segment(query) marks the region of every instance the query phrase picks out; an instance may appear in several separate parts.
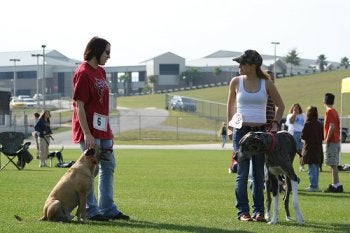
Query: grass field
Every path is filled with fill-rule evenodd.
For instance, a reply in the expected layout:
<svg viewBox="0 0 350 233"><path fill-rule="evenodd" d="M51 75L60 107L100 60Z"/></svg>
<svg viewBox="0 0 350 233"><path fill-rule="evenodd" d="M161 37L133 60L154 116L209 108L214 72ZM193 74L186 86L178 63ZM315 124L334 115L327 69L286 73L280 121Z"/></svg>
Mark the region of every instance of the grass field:
<svg viewBox="0 0 350 233"><path fill-rule="evenodd" d="M12 164L0 173L0 232L57 232L61 233L70 232L207 232L303 232L328 232L337 233L350 231L349 213L349 172L340 172L340 178L343 183L345 192L340 194L318 193L308 193L303 191L309 184L306 172L296 172L301 180L299 187L299 203L305 219L305 225L300 226L295 222L285 222L283 208L280 209L279 224L273 226L263 223L241 223L236 218L236 210L234 206L234 186L235 174L228 174L227 170L231 160L231 154L229 150L132 150L116 150L118 168L115 173L115 190L114 197L122 211L132 217L130 221L91 222L87 224L42 222L37 220L41 217L42 208L48 194L56 183L65 172L66 168L38 168L38 161L34 159L24 170L18 171ZM328 168L323 167L323 171L320 175L320 186L323 190L329 183L331 175ZM79 154L78 150L67 150L63 151L65 161L76 160ZM341 159L343 163L350 163L350 154L344 154ZM20 215L24 221L17 221L13 215ZM294 166L298 168L296 161ZM4 159L2 154L2 164Z"/></svg>
<svg viewBox="0 0 350 233"><path fill-rule="evenodd" d="M319 113L323 115L323 97L326 92L330 92L334 93L336 97L334 106L340 113L341 91L341 82L343 78L350 77L350 69L346 70L332 71L301 76L297 76L285 78L280 78L276 80L276 85L281 95L286 107L284 115L286 115L293 103L300 103L304 110L310 105L318 106ZM149 107L164 108L165 104L165 94L157 94L153 95L135 96L122 97L118 97L117 102L118 106L134 108L142 108ZM204 100L212 101L225 104L227 100L228 86L222 86L220 87L208 88L186 91L175 92L170 94L182 95ZM350 115L350 94L344 94L343 103L343 110L345 115Z"/></svg>

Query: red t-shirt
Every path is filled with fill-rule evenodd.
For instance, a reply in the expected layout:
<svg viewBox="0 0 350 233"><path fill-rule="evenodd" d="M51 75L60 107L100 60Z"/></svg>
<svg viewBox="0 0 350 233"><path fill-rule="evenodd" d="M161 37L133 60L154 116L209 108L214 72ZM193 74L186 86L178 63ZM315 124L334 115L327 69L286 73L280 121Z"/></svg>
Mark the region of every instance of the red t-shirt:
<svg viewBox="0 0 350 233"><path fill-rule="evenodd" d="M78 143L84 139L84 135L79 122L75 101L79 100L84 102L84 107L85 109L87 122L91 133L95 138L102 139L112 139L112 133L109 122L109 88L105 70L99 66L95 69L85 62L84 61L77 69L73 77L73 105L72 128L72 138L74 143Z"/></svg>
<svg viewBox="0 0 350 233"><path fill-rule="evenodd" d="M339 143L340 141L340 122L338 114L336 110L332 108L326 110L324 122L324 139L326 139L328 132L330 123L332 123L334 124L334 128L333 135L329 138L329 142L334 143Z"/></svg>

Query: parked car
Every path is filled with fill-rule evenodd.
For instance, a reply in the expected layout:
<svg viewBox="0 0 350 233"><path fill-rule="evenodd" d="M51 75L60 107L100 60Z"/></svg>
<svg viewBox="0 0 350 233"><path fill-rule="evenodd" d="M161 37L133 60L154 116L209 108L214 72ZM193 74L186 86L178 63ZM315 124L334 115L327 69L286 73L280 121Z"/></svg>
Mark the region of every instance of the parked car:
<svg viewBox="0 0 350 233"><path fill-rule="evenodd" d="M196 112L196 102L192 99L180 96L174 96L171 98L170 105L170 109L175 110L177 110L189 112Z"/></svg>
<svg viewBox="0 0 350 233"><path fill-rule="evenodd" d="M32 98L28 95L19 95L17 98L20 100L22 100L26 98Z"/></svg>
<svg viewBox="0 0 350 233"><path fill-rule="evenodd" d="M37 107L37 101L32 98L24 98L22 101L26 103L26 107L29 108L33 108Z"/></svg>
<svg viewBox="0 0 350 233"><path fill-rule="evenodd" d="M18 109L25 108L27 107L27 103L22 100L15 98L13 98L10 102L10 108L13 109Z"/></svg>
<svg viewBox="0 0 350 233"><path fill-rule="evenodd" d="M33 99L35 100L40 99L38 100L43 100L43 98L42 94L34 94Z"/></svg>
<svg viewBox="0 0 350 233"><path fill-rule="evenodd" d="M349 129L346 127L342 127L341 136L341 142L344 143L345 143L347 139L350 135ZM288 130L288 126L285 124L286 120L286 118L282 118L281 123L281 129L284 130ZM319 118L319 120L323 125L324 123L324 118Z"/></svg>

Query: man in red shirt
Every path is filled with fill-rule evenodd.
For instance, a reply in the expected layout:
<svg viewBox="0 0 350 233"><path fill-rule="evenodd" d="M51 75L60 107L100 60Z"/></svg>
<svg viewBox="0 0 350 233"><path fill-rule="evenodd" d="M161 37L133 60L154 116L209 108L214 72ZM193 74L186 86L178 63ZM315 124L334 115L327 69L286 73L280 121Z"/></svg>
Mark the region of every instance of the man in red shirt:
<svg viewBox="0 0 350 233"><path fill-rule="evenodd" d="M337 111L333 108L334 100L335 96L330 93L326 93L324 99L324 105L326 109L324 121L324 143L326 144L324 160L326 165L330 166L332 175L332 182L329 186L324 192L330 192L339 193L343 192L343 186L340 184L338 172L339 159L340 149L340 120Z"/></svg>

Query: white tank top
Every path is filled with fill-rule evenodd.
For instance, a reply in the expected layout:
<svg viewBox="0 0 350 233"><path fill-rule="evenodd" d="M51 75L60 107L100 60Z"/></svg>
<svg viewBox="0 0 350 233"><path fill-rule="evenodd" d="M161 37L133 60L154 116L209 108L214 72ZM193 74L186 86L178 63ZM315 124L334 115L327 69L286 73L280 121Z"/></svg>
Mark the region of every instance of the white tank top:
<svg viewBox="0 0 350 233"><path fill-rule="evenodd" d="M258 91L253 93L245 91L243 80L243 76L239 76L239 87L236 100L237 104L237 113L241 114L243 118L243 122L256 123L266 124L266 108L268 95L267 94L265 83L266 81L263 79L260 80L260 87Z"/></svg>

